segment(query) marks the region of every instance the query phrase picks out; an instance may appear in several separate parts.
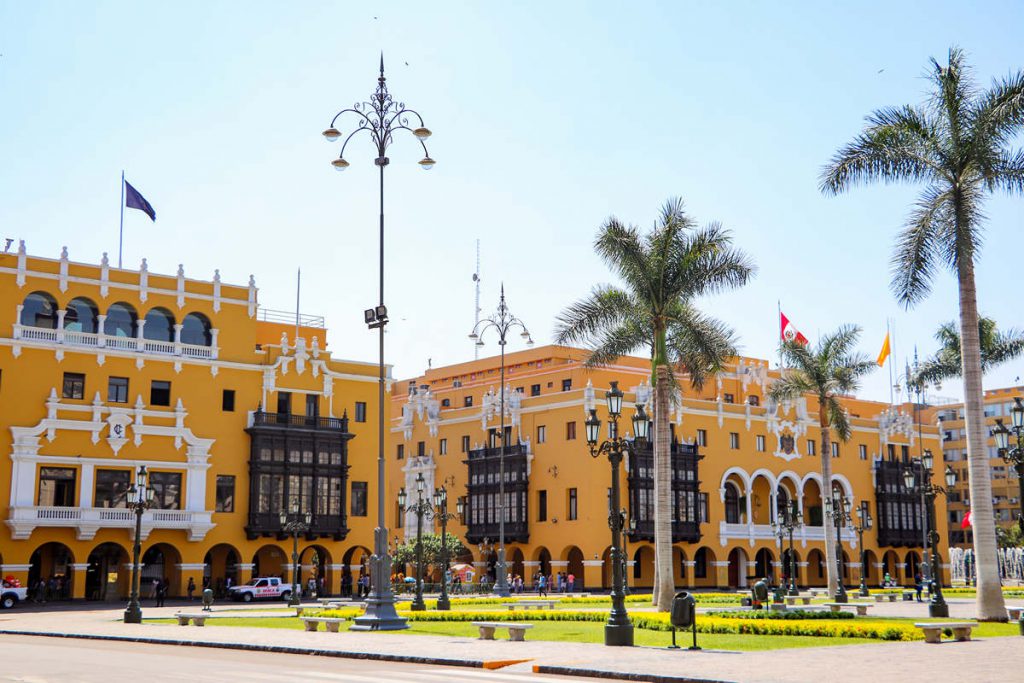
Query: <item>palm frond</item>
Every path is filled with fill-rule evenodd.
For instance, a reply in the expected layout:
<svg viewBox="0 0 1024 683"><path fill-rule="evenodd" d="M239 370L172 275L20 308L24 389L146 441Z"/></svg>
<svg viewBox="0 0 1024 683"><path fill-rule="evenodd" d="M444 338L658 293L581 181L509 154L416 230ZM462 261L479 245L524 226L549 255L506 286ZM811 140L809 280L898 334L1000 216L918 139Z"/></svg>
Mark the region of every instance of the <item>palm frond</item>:
<svg viewBox="0 0 1024 683"><path fill-rule="evenodd" d="M937 186L929 186L920 196L902 232L898 236L895 252L890 262L892 278L890 287L900 302L907 308L924 298L930 291L935 272L936 258L939 247L938 235L952 225L951 197L949 192Z"/></svg>
<svg viewBox="0 0 1024 683"><path fill-rule="evenodd" d="M590 295L572 304L556 316L555 342L564 345L585 344L606 329L620 325L635 307L631 297L624 291L609 284L595 286Z"/></svg>
<svg viewBox="0 0 1024 683"><path fill-rule="evenodd" d="M635 352L640 348L651 346L651 336L649 324L635 318L629 318L620 325L612 328L607 329L595 337L591 352L585 361L586 367L597 367L607 365L621 357Z"/></svg>
<svg viewBox="0 0 1024 683"><path fill-rule="evenodd" d="M644 248L639 230L633 226L626 226L613 217L608 219L598 232L594 245L595 251L612 271L622 279L633 296L649 299L652 293L651 286L650 259Z"/></svg>
<svg viewBox="0 0 1024 683"><path fill-rule="evenodd" d="M676 306L671 310L667 328L667 346L675 373L684 372L689 375L691 385L697 389L701 389L708 377L721 372L727 361L735 357L737 353L737 341L734 330L723 322L702 313L690 304Z"/></svg>
<svg viewBox="0 0 1024 683"><path fill-rule="evenodd" d="M825 404L825 408L828 414L828 420L829 424L843 442L850 440L851 432L848 413L837 397L833 395L827 398Z"/></svg>

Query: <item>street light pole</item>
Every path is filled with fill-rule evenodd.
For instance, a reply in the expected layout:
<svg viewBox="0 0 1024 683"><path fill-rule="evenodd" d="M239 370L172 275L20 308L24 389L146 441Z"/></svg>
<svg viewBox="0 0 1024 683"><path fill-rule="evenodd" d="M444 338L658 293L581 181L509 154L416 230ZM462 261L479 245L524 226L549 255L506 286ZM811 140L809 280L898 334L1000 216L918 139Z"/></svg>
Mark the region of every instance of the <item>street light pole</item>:
<svg viewBox="0 0 1024 683"><path fill-rule="evenodd" d="M1011 411L1011 428L1007 429L1000 418L996 420L997 426L995 434L1000 455L1005 462L1015 468L1018 478L1020 511L1018 515L1018 524L1020 531L1024 535L1024 402L1021 397L1014 397L1015 404ZM1011 434L1011 429L1017 445L1011 447L1009 441Z"/></svg>
<svg viewBox="0 0 1024 683"><path fill-rule="evenodd" d="M449 563L446 529L447 521L455 518L457 514L449 513L447 507L447 489L443 486L434 491L434 503L435 509L433 513L435 518L440 520L441 528L441 543L440 572L441 582L440 596L437 601L436 609L440 611L450 610L450 603L447 586L447 574ZM461 515L461 499L455 503Z"/></svg>
<svg viewBox="0 0 1024 683"><path fill-rule="evenodd" d="M928 538L934 570L929 583L929 617L949 617L949 610L942 594L940 564L938 549L939 535L934 523L935 509L935 497L940 494L945 495L956 483L956 473L947 465L945 472L946 488L931 484L931 472L934 460L931 451L926 449L922 458L914 463L921 467L921 482L917 482L914 471L909 467L904 470L904 484L908 490L919 490L927 500L926 514L931 526Z"/></svg>
<svg viewBox="0 0 1024 683"><path fill-rule="evenodd" d="M585 424L590 455L595 458L605 453L611 467L611 504L609 510L609 525L611 532L610 560L612 565L612 590L611 595L612 607L605 628L605 646L632 646L634 642L634 629L625 607L624 566L620 555L623 551L623 517L620 513L620 483L619 470L624 456L631 446L618 432L618 423L621 412L623 393L618 387L618 381L612 381L610 390L605 393L609 418L608 425L608 439L598 444L601 428L601 422L595 409L591 409ZM635 438L640 446L646 441L649 430L649 419L642 404L638 404L632 420Z"/></svg>
<svg viewBox="0 0 1024 683"><path fill-rule="evenodd" d="M786 569L789 576L789 584L787 588L787 594L791 596L799 595L795 579L797 567L794 551L794 530L802 524L802 517L799 511L795 500L790 500L788 507L783 508L781 518L776 521L777 532L780 536L780 547L783 537L788 534L789 542L788 569Z"/></svg>
<svg viewBox="0 0 1024 683"><path fill-rule="evenodd" d="M851 514L851 502L841 492L833 491L832 497L825 499L826 514L831 517L835 525L836 537L837 586L833 599L837 603L848 603L848 598L843 579L843 554L841 532L843 522L852 521Z"/></svg>
<svg viewBox="0 0 1024 683"><path fill-rule="evenodd" d="M415 598L410 607L411 611L422 611L426 609L423 597L423 552L422 539L423 517L430 514L430 502L424 499L425 481L421 471L415 480L417 499L415 503L406 507L407 495L404 486L399 492L398 497L399 507L408 512L413 512L417 518L416 544L415 548L416 562L416 591Z"/></svg>
<svg viewBox="0 0 1024 683"><path fill-rule="evenodd" d="M505 425L505 401L506 397L505 374L505 349L508 333L518 327L521 331L521 337L527 340L528 346L533 346L533 341L524 323L509 312L506 302L502 283L498 311L490 317L480 320L474 327L469 336L479 347L484 345L482 337L487 330L492 328L496 330L500 351L499 442L499 498L497 507L499 512L499 542L496 567L496 581L492 592L501 597L509 597L511 593L508 585L504 528L507 513L504 492L505 482L504 459L506 450Z"/></svg>
<svg viewBox="0 0 1024 683"><path fill-rule="evenodd" d="M873 521L869 512L866 515L863 508L858 508L857 512L859 524L853 526L854 531L858 534L858 540L860 551L860 584L858 594L862 597L866 597L870 596L870 592L867 586L866 579L866 568L865 563L866 555L863 538L864 531L872 529Z"/></svg>
<svg viewBox="0 0 1024 683"><path fill-rule="evenodd" d="M301 602L301 588L299 584L299 565L298 540L299 535L306 533L311 528L312 516L311 512L299 513L297 506L293 506L291 514L282 510L279 515L282 531L292 536L293 541L292 564L292 589L288 604L292 606L299 606Z"/></svg>
<svg viewBox="0 0 1024 683"><path fill-rule="evenodd" d="M135 513L135 533L133 543L133 556L130 595L129 603L123 615L123 623L142 624L142 614L140 602L140 576L142 520L143 515L153 504L154 491L148 484L148 473L144 465L137 470L135 483L128 493L127 507Z"/></svg>
<svg viewBox="0 0 1024 683"><path fill-rule="evenodd" d="M378 155L374 162L379 168L379 300L377 306L364 311L364 320L370 329L378 329L379 338L378 387L378 411L377 526L374 533L374 552L371 558L371 591L366 601L365 614L356 618L351 630L393 630L409 628L406 620L398 616L394 606L395 601L390 582L391 560L388 550L388 533L385 514L385 389L384 336L388 315L384 300L384 171L389 162L387 152L397 133L408 130L420 143L425 157L417 163L426 171L436 163L429 155L424 141L432 135L417 111L405 108L404 103L394 101L387 88L382 54L378 84L370 100L339 111L322 135L332 143L343 135L335 126L340 117L350 115L355 118L354 130L345 138L338 158L332 161L332 167L343 172L350 164L343 156L348 143L356 134L364 131L369 134ZM410 127L410 119L419 122L418 127Z"/></svg>

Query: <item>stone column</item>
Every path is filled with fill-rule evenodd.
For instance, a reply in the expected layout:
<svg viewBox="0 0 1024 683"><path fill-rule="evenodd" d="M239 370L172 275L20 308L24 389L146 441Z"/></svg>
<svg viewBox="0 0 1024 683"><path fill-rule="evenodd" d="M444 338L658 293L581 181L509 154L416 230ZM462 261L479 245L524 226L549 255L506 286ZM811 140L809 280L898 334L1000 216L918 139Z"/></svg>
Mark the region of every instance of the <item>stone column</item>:
<svg viewBox="0 0 1024 683"><path fill-rule="evenodd" d="M341 589L341 579L345 569L346 565L342 563L325 564L326 575L325 580L325 590L328 596L335 596L340 595Z"/></svg>
<svg viewBox="0 0 1024 683"><path fill-rule="evenodd" d="M604 588L603 583L602 567L604 563L603 560L583 560L584 569L583 584L583 588L589 591L598 590ZM579 591L578 587L574 589Z"/></svg>
<svg viewBox="0 0 1024 683"><path fill-rule="evenodd" d="M237 563L235 567L237 571L238 581L239 585L249 582L252 578L252 572L254 568L254 563Z"/></svg>
<svg viewBox="0 0 1024 683"><path fill-rule="evenodd" d="M89 564L87 563L73 563L69 565L72 572L71 581L71 597L75 600L81 600L87 598L86 591L86 581Z"/></svg>
<svg viewBox="0 0 1024 683"><path fill-rule="evenodd" d="M194 599L201 599L203 587L203 577L206 566L202 561L198 563L179 563L177 566L179 570L179 587L180 597L187 597L187 589L189 578L194 581L195 587L193 594Z"/></svg>
<svg viewBox="0 0 1024 683"><path fill-rule="evenodd" d="M714 570L715 582L715 587L729 587L729 578L728 573L729 565L729 561L713 561L711 564Z"/></svg>

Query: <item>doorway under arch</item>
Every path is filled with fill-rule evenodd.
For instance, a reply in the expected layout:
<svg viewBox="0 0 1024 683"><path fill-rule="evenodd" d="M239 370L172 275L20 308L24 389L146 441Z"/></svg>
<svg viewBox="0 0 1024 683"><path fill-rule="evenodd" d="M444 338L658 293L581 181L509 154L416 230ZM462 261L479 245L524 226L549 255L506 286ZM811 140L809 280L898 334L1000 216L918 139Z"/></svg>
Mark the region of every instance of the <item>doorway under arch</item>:
<svg viewBox="0 0 1024 683"><path fill-rule="evenodd" d="M738 547L729 552L728 559L728 583L730 587L737 588L742 588L747 587L748 583L747 578L747 555L744 549Z"/></svg>
<svg viewBox="0 0 1024 683"><path fill-rule="evenodd" d="M112 542L107 542L99 545L91 551L87 559L86 584L85 596L87 600L108 601L126 599L130 592L130 583L131 569L127 568L131 561L128 550L119 544Z"/></svg>
<svg viewBox="0 0 1024 683"><path fill-rule="evenodd" d="M69 548L61 542L47 542L38 547L31 555L28 582L29 589L35 591L39 581L45 582L44 594L47 601L70 599L73 593L72 589L74 556Z"/></svg>

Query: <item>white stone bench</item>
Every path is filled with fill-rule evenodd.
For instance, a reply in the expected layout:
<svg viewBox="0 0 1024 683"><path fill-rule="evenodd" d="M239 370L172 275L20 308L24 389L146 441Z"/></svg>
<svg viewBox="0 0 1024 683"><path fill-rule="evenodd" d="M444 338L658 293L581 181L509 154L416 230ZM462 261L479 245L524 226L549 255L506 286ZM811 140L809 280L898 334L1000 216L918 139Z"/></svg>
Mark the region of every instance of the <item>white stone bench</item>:
<svg viewBox="0 0 1024 683"><path fill-rule="evenodd" d="M499 628L504 628L508 629L510 637L510 641L525 641L525 630L533 628L533 624L525 624L506 622L470 622L479 628L479 638L486 640L495 640L495 630Z"/></svg>
<svg viewBox="0 0 1024 683"><path fill-rule="evenodd" d="M786 604L792 606L796 605L798 600L804 605L810 605L813 596L809 595L798 595L796 596L785 596Z"/></svg>
<svg viewBox="0 0 1024 683"><path fill-rule="evenodd" d="M178 621L178 625L183 626L189 625L190 620L195 626L204 627L205 620L210 616L208 613L179 613L174 614Z"/></svg>
<svg viewBox="0 0 1024 683"><path fill-rule="evenodd" d="M873 606L872 604L863 602L837 603L825 603L825 606L829 607L832 613L839 613L844 608L855 608L858 616L867 616L867 610Z"/></svg>
<svg viewBox="0 0 1024 683"><path fill-rule="evenodd" d="M540 609L554 609L555 604L559 601L553 600L532 600L530 601L519 601L507 604L506 607L509 611L519 608L526 610L533 608Z"/></svg>
<svg viewBox="0 0 1024 683"><path fill-rule="evenodd" d="M1023 611L1024 613L1024 607L1016 606L1007 606L1008 615L1010 620L1019 620L1021 617Z"/></svg>
<svg viewBox="0 0 1024 683"><path fill-rule="evenodd" d="M971 641L971 631L978 625L976 622L929 622L925 623L915 623L914 626L921 629L924 634L926 643L941 643L943 629L952 629L953 635L956 641Z"/></svg>
<svg viewBox="0 0 1024 683"><path fill-rule="evenodd" d="M317 632L321 623L325 624L325 627L328 632L339 632L340 624L344 622L345 618L313 617L300 617L307 632Z"/></svg>
<svg viewBox="0 0 1024 683"><path fill-rule="evenodd" d="M819 588L810 588L809 593L814 597L818 597L827 594L827 589Z"/></svg>

